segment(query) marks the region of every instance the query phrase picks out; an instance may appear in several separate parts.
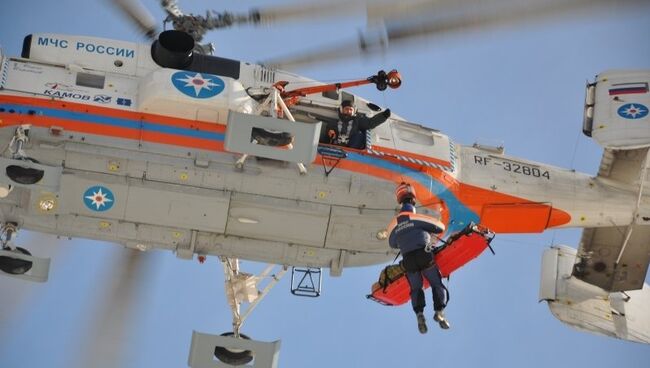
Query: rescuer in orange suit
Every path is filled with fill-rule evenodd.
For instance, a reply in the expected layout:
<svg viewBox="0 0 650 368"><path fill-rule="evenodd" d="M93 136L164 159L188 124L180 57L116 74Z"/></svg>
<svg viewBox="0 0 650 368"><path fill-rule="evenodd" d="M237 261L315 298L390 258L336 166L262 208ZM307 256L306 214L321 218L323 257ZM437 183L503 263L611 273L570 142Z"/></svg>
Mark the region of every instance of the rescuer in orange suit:
<svg viewBox="0 0 650 368"><path fill-rule="evenodd" d="M432 289L434 308L434 320L444 329L450 328L450 324L446 319L443 312L445 307L445 288L442 282L440 272L431 253L424 250L431 242L431 234L444 232L444 225L436 219L427 215L416 214L415 205L415 190L409 184L403 183L398 186L396 193L397 201L402 205L400 213L394 218L388 228L389 234L389 244L391 248L398 248L402 255L402 262L410 288L411 301L413 309L416 314L419 332L423 334L427 332L426 320L423 313L425 305L425 297L423 289L423 277L427 279Z"/></svg>

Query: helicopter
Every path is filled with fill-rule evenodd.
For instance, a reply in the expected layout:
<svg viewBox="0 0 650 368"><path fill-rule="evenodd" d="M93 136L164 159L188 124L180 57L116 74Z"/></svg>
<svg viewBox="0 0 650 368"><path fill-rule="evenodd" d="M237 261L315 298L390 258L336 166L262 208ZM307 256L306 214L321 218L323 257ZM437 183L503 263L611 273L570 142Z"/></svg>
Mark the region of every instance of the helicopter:
<svg viewBox="0 0 650 368"><path fill-rule="evenodd" d="M534 170L534 167L528 167L528 171L532 174L530 176L536 177L537 178L541 180L550 180L550 175L551 177L552 172L540 171L538 176L535 176ZM392 213L394 210L395 209L390 207L392 206L387 203L391 202L387 199L391 196L388 194L385 195L386 199L387 200L385 202L387 210L389 208L391 209L386 211L386 212ZM340 173L344 167L339 167L334 171L331 173L332 177L335 178L337 174L341 174ZM385 254L381 260L381 262L385 262L387 258L386 257L390 255L386 254ZM244 172L248 169L249 163L250 162L247 162L244 167ZM35 140L34 135L33 133L30 133L30 139ZM503 230L499 229L498 226L494 228L499 230L496 231L502 230L501 231L502 232L507 232L507 230ZM385 191L384 189L384 192L388 193L391 191L387 188L389 187L388 185ZM475 161L474 164L478 165L482 164L479 159L479 163ZM489 152L489 151L482 150L484 151L479 150L476 152ZM521 168L518 170L524 172L523 171L527 169ZM444 212L453 213L453 211L452 211L448 210ZM38 155L34 155L33 157L40 158ZM55 41L61 41L61 39L55 39ZM45 162L42 159L38 161ZM57 44L60 44L62 42L57 42ZM35 165L31 167L38 167ZM517 170L516 168L513 168L513 170ZM480 156L483 157L489 157L487 156ZM100 194L105 194L103 193L97 193ZM310 172L313 170L309 170ZM523 174L521 175L525 175L527 174ZM549 176L547 179L547 175ZM95 204L96 206L98 205L96 204ZM497 155L498 157L498 152ZM483 165L486 166L488 165ZM309 175L311 174L306 174ZM296 179L299 180L301 179Z"/></svg>

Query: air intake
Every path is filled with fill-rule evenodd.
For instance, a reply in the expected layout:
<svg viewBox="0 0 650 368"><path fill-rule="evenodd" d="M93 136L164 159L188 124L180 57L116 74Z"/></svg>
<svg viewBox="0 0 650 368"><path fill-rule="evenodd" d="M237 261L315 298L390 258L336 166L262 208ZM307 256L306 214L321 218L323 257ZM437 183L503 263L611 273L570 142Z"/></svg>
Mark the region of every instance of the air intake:
<svg viewBox="0 0 650 368"><path fill-rule="evenodd" d="M176 69L183 69L190 65L193 57L194 41L190 35L184 32L173 30L169 30L161 33L158 39L152 46L152 57L155 62L162 67Z"/></svg>

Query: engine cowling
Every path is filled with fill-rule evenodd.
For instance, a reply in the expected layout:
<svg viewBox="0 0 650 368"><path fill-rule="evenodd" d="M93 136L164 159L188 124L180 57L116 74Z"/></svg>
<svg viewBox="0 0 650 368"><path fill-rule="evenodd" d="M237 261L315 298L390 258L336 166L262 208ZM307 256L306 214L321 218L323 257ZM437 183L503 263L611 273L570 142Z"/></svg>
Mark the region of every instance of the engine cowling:
<svg viewBox="0 0 650 368"><path fill-rule="evenodd" d="M626 340L650 344L650 314L648 310L650 306L650 287L646 282L642 289L625 292L609 292L580 280L572 276L577 250L566 246L554 246L544 252L542 260L542 270L540 292L540 301L546 301L553 315L560 320L570 326L579 330Z"/></svg>

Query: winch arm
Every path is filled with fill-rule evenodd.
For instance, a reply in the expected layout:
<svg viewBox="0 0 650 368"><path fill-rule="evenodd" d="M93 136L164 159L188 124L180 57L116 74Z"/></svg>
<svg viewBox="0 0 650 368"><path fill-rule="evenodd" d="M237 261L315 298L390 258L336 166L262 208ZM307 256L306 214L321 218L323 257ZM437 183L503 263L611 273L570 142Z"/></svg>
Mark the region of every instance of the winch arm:
<svg viewBox="0 0 650 368"><path fill-rule="evenodd" d="M377 74L364 79L314 86L301 88L289 91L282 91L281 94L282 98L285 99L296 97L303 97L312 94L339 90L345 88L354 87L369 84L375 84L378 90L382 91L389 87L393 89L399 88L402 85L401 76L397 70L394 69L388 72L381 70ZM286 87L287 83L285 82L282 87Z"/></svg>

